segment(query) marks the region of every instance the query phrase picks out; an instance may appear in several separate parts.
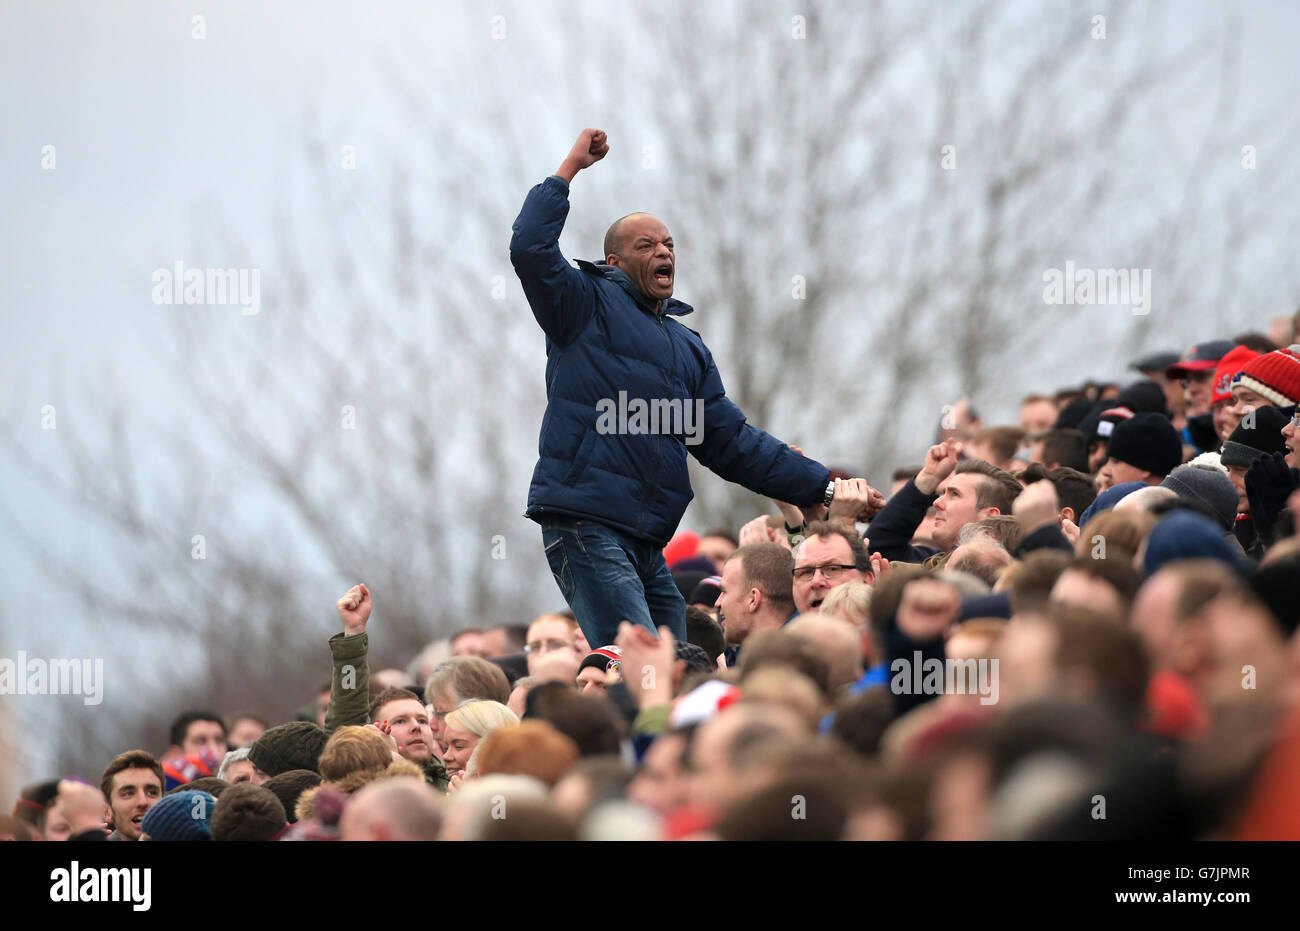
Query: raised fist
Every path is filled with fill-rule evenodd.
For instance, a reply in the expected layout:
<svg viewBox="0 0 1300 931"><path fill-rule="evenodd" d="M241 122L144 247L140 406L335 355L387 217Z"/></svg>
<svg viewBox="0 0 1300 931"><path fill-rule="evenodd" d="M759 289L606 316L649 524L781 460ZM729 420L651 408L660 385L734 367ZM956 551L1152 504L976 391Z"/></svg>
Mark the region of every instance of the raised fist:
<svg viewBox="0 0 1300 931"><path fill-rule="evenodd" d="M589 128L583 130L579 136L566 159L575 169L579 170L587 168L603 158L609 151L606 133L602 130Z"/></svg>
<svg viewBox="0 0 1300 931"><path fill-rule="evenodd" d="M360 583L350 589L343 597L339 599L336 606L346 634L350 636L364 632L371 613L372 603L368 589L364 584Z"/></svg>

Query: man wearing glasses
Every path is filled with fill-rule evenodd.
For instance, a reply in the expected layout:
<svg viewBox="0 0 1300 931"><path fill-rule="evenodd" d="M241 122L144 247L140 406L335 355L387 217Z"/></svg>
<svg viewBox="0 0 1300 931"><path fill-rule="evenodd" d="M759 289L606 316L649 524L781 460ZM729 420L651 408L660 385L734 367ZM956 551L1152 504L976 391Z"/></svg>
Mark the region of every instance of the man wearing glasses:
<svg viewBox="0 0 1300 931"><path fill-rule="evenodd" d="M873 581L868 553L861 538L839 526L828 522L814 522L807 528L804 541L794 550L793 595L796 608L799 613L817 610L831 590L850 581L869 582Z"/></svg>

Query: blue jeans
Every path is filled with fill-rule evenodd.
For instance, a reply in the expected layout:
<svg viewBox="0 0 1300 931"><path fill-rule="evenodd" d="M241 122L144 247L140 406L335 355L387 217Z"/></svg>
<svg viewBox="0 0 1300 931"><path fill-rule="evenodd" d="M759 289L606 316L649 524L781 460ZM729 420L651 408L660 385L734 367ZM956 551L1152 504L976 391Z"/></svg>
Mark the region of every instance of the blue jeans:
<svg viewBox="0 0 1300 931"><path fill-rule="evenodd" d="M548 518L542 522L542 536L548 562L557 583L592 648L614 644L621 620L642 625L658 635L658 626L667 626L679 641L686 641L685 602L672 577L659 547L631 538L602 524L587 520Z"/></svg>

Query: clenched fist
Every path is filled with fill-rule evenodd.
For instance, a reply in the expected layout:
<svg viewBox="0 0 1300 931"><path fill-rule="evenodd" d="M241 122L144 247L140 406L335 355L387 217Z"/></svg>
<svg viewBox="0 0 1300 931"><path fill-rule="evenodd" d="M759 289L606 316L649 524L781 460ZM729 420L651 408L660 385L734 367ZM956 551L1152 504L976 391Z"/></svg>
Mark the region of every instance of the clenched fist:
<svg viewBox="0 0 1300 931"><path fill-rule="evenodd" d="M371 613L372 603L368 589L364 584L360 583L350 589L343 597L338 600L336 607L344 626L345 634L351 636L364 632Z"/></svg>
<svg viewBox="0 0 1300 931"><path fill-rule="evenodd" d="M583 130L556 173L569 182L581 170L589 167L605 157L609 150L606 133L602 130L589 128Z"/></svg>

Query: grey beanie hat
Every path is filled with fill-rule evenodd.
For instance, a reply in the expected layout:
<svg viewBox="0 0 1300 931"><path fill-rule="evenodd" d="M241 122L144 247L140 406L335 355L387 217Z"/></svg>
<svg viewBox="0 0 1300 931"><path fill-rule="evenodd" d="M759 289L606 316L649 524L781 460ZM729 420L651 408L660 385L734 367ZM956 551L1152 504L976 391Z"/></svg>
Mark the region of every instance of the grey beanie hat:
<svg viewBox="0 0 1300 931"><path fill-rule="evenodd" d="M1224 531L1232 530L1237 514L1238 494L1228 477L1218 470L1189 465L1184 465L1176 469L1161 482L1161 487L1169 488L1181 497L1196 498L1210 507Z"/></svg>

